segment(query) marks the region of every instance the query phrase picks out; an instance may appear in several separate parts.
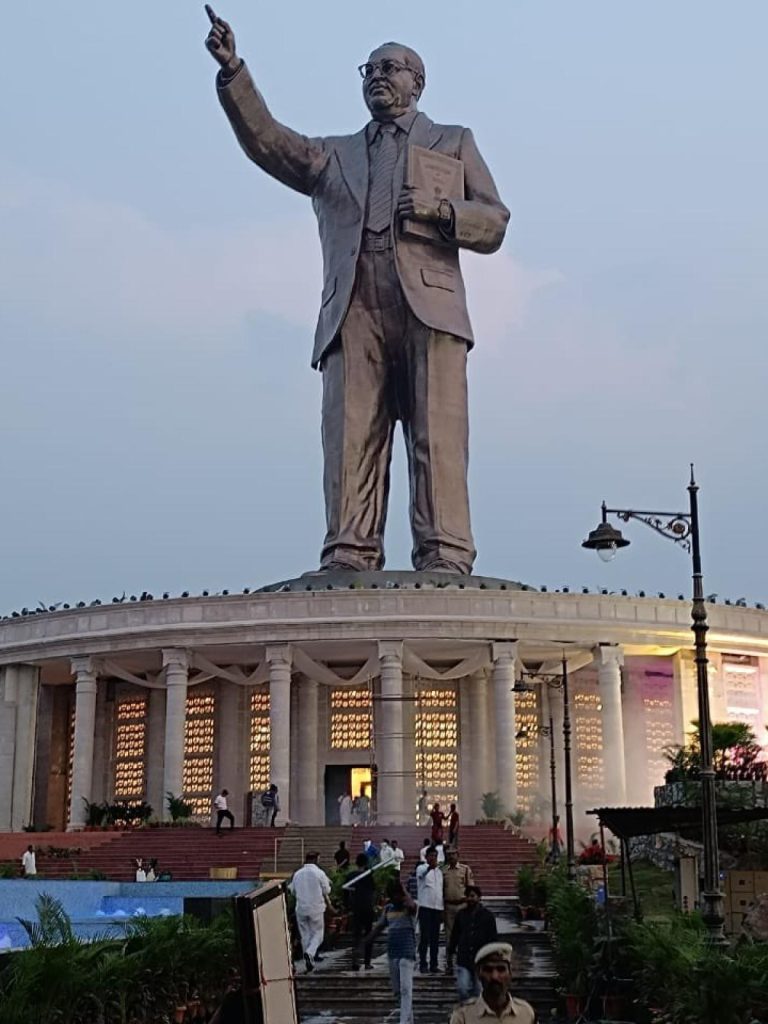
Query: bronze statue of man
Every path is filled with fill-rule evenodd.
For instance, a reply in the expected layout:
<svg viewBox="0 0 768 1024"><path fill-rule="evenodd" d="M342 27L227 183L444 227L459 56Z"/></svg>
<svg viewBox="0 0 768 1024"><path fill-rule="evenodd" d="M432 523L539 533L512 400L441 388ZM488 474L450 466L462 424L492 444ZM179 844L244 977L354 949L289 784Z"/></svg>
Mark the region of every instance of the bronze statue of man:
<svg viewBox="0 0 768 1024"><path fill-rule="evenodd" d="M327 531L320 561L323 570L377 570L384 565L383 545L393 433L397 419L402 422L409 468L413 568L469 575L476 554L471 531L467 485L468 441L466 358L473 341L459 261L460 248L491 254L501 246L509 217L469 128L434 123L416 107L426 82L423 61L411 48L388 42L374 50L360 70L370 122L354 135L308 138L275 121L236 50L233 29L206 7L212 25L205 44L220 66L216 82L219 98L245 154L267 173L311 198L319 226L324 266L323 290L311 364L323 373L322 430ZM411 145L443 154L463 162L464 196L439 201L425 191L404 184L407 152ZM433 226L432 238L402 231L405 219Z"/></svg>

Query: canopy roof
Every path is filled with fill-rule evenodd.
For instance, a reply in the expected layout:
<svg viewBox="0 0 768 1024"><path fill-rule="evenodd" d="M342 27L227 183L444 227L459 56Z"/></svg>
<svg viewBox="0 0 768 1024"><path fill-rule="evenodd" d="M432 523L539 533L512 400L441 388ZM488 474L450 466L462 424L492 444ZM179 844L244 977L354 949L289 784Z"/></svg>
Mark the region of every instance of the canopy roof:
<svg viewBox="0 0 768 1024"><path fill-rule="evenodd" d="M621 839L628 839L637 836L670 832L691 833L701 828L702 818L701 806L683 807L611 807L599 808L586 812L598 817L600 823ZM717 812L718 827L740 823L768 819L768 808L735 809L718 807Z"/></svg>

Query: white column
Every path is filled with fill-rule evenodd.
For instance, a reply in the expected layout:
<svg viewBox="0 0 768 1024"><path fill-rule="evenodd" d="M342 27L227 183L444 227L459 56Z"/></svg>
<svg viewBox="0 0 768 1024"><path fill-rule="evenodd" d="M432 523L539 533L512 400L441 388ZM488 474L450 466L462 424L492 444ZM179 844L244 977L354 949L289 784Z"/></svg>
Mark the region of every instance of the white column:
<svg viewBox="0 0 768 1024"><path fill-rule="evenodd" d="M610 804L621 807L627 803L624 733L622 707L622 687L621 670L624 660L623 650L617 645L600 645L594 651L598 674L598 684L602 709L603 751L604 775L604 799Z"/></svg>
<svg viewBox="0 0 768 1024"><path fill-rule="evenodd" d="M71 797L68 830L76 830L84 827L86 810L84 800L92 801L92 794L97 678L91 658L78 658L71 661L75 679L76 690Z"/></svg>
<svg viewBox="0 0 768 1024"><path fill-rule="evenodd" d="M487 702L488 687L485 671L478 671L465 680L463 692L469 709L469 733L462 738L467 747L472 767L471 779L470 802L461 809L462 818L468 824L472 824L482 816L482 795L490 790L489 782L487 748L488 743L487 728L488 715Z"/></svg>
<svg viewBox="0 0 768 1024"><path fill-rule="evenodd" d="M0 830L20 831L23 827L32 823L35 780L35 761L37 742L39 671L36 667L25 665L9 665L0 669L0 779L4 779L0 791ZM43 778L42 786L48 781Z"/></svg>
<svg viewBox="0 0 768 1024"><path fill-rule="evenodd" d="M298 682L298 740L300 760L300 770L297 777L298 785L298 807L296 816L302 825L322 825L324 820L324 794L319 784L318 769L318 741L319 733L318 710L319 693L317 680L303 677Z"/></svg>
<svg viewBox="0 0 768 1024"><path fill-rule="evenodd" d="M403 823L412 825L416 823L416 809L419 796L416 773L415 725L416 716L415 701L414 702L416 681L412 675L404 675L402 681L402 691L405 699L402 704L402 730L403 734L402 771L403 792L402 805L404 816Z"/></svg>
<svg viewBox="0 0 768 1024"><path fill-rule="evenodd" d="M291 781L290 777L291 749L290 739L292 656L289 645L267 647L266 655L269 666L270 710L270 782L277 785L281 809L277 822L283 824L289 821L291 816Z"/></svg>
<svg viewBox="0 0 768 1024"><path fill-rule="evenodd" d="M493 703L496 725L496 772L495 787L499 793L504 811L511 812L516 811L517 799L516 772L516 753L515 696L513 690L515 684L517 657L517 643L499 643L493 645Z"/></svg>
<svg viewBox="0 0 768 1024"><path fill-rule="evenodd" d="M166 649L161 652L165 670L166 704L164 743L163 798L163 818L168 818L167 796L169 792L176 796L183 796L183 776L185 745L186 705L188 681L188 656L186 650Z"/></svg>
<svg viewBox="0 0 768 1024"><path fill-rule="evenodd" d="M403 807L403 709L402 642L379 642L380 678L380 697L375 717L376 738L375 747L378 770L378 824L400 824L407 821Z"/></svg>

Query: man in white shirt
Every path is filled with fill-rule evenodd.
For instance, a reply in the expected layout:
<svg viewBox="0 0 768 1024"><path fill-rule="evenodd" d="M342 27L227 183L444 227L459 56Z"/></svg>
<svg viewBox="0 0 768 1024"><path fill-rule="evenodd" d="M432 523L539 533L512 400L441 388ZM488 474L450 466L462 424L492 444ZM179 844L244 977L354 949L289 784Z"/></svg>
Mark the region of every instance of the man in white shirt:
<svg viewBox="0 0 768 1024"><path fill-rule="evenodd" d="M431 841L427 841L420 851L419 858L420 863L426 863L426 857L427 853L430 849L434 849L436 851L437 855L438 864L443 864L445 861L445 854L443 844L433 845Z"/></svg>
<svg viewBox="0 0 768 1024"><path fill-rule="evenodd" d="M306 854L304 866L296 871L289 885L289 889L296 896L296 917L303 948L306 967L308 972L313 970L315 961L320 961L318 950L323 940L325 909L330 906L330 880L317 863L319 856L317 852L310 852Z"/></svg>
<svg viewBox="0 0 768 1024"><path fill-rule="evenodd" d="M381 865L388 864L394 862L395 858L394 850L387 839L383 839L381 845L379 852L379 860Z"/></svg>
<svg viewBox="0 0 768 1024"><path fill-rule="evenodd" d="M394 865L397 871L400 872L405 856L404 851L400 848L397 840L393 839L392 842L392 849Z"/></svg>
<svg viewBox="0 0 768 1024"><path fill-rule="evenodd" d="M427 952L429 952L429 973L438 974L437 964L440 930L444 908L443 892L444 876L438 865L437 850L433 847L426 851L426 863L419 865L416 870L417 890L419 908L418 912L420 929L419 948L420 973L427 973Z"/></svg>
<svg viewBox="0 0 768 1024"><path fill-rule="evenodd" d="M31 878L35 877L37 873L36 868L36 857L33 846L29 845L27 849L23 854L21 859L23 876L26 878Z"/></svg>
<svg viewBox="0 0 768 1024"><path fill-rule="evenodd" d="M217 836L222 834L221 826L223 819L228 819L230 823L230 830L234 828L234 817L232 813L228 808L228 789L222 789L220 793L214 800L214 805L217 812L216 831Z"/></svg>

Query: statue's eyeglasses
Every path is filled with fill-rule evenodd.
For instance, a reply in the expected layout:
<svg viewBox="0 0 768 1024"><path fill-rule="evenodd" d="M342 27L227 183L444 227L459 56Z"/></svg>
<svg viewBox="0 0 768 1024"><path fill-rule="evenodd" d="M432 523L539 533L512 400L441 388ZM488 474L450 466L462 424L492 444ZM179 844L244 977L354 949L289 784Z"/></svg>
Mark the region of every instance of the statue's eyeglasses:
<svg viewBox="0 0 768 1024"><path fill-rule="evenodd" d="M377 69L387 78L392 77L396 72L404 70L409 71L415 75L416 73L413 69L402 63L392 59L386 59L381 61L365 63L359 66L358 71L364 80L372 79Z"/></svg>

